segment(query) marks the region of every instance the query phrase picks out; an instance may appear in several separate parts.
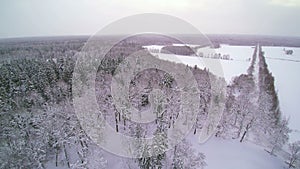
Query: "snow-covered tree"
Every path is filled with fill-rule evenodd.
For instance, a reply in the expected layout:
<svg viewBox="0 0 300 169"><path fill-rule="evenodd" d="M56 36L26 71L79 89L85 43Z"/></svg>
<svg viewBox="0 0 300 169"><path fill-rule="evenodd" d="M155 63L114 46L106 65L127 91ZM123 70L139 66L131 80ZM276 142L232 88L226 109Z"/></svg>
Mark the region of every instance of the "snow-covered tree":
<svg viewBox="0 0 300 169"><path fill-rule="evenodd" d="M6 122L0 124L3 125L4 123L0 137L1 137L0 147L1 151L0 156L0 161L2 161L0 168L43 168L46 160L47 150L48 147L45 141L43 130L43 126L40 126L42 120L35 114L27 112L23 112L21 113L16 113L12 115L6 117Z"/></svg>
<svg viewBox="0 0 300 169"><path fill-rule="evenodd" d="M282 146L287 142L289 138L289 134L291 130L289 129L288 124L288 120L284 118L273 128L273 133L270 134L271 138L268 140L270 140L271 148L270 154L272 154L273 155L277 150L281 149Z"/></svg>
<svg viewBox="0 0 300 169"><path fill-rule="evenodd" d="M244 75L244 74L235 78L232 83L227 89L227 98L224 113L218 128L217 135L219 136L230 137L238 139L242 142L246 137L251 129L256 126L257 113L254 113L257 109L254 98L255 98L255 94L254 90L255 84L253 80L253 76L249 75Z"/></svg>
<svg viewBox="0 0 300 169"><path fill-rule="evenodd" d="M85 167L91 169L97 168L98 169L106 169L107 167L107 161L103 155L103 150L95 144L91 143L88 149L87 163Z"/></svg>
<svg viewBox="0 0 300 169"><path fill-rule="evenodd" d="M289 144L290 156L289 163L288 161L289 168L295 167L295 166L297 162L300 158L300 141L296 141L296 142Z"/></svg>
<svg viewBox="0 0 300 169"><path fill-rule="evenodd" d="M183 140L182 142L174 147L172 158L172 168L175 169L187 169L185 168L194 169L203 169L206 165L205 161L204 163L205 155L201 153L197 153L196 150L192 149L191 145L187 140Z"/></svg>

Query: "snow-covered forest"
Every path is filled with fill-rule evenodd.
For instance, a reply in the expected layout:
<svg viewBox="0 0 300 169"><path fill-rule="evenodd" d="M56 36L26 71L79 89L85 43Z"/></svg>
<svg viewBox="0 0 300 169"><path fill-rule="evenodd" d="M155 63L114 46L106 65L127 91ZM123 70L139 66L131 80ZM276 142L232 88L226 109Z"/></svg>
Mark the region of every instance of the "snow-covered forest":
<svg viewBox="0 0 300 169"><path fill-rule="evenodd" d="M166 140L168 131L173 127L181 110L179 105L186 100L181 99L176 80L170 73L157 69L150 69L140 72L130 81L129 90L129 99L133 107L139 110L145 110L150 108L151 92L158 88L167 99L156 98L157 104L154 110L156 114L156 120L149 123L141 124L131 121L127 118L117 109L112 96L111 87L112 80L119 65L132 53L142 50L147 51L143 46L156 44L169 46L179 42L165 38L161 39L160 44L155 43L157 39L145 39L140 37L123 41L114 46L107 54L97 70L95 88L97 103L107 123L118 133L137 138L155 137L156 132L163 133L165 137L160 137L151 145L135 145L141 146L145 153L157 151L168 150L154 156L145 156L138 158L124 158L107 152L97 145L86 133L82 127L75 113L72 97L72 81L74 68L77 60L76 53L80 52L86 42L85 38L70 38L0 42L0 168L98 168L140 168L144 169L153 168L198 169L209 168L213 162L218 163L218 159L209 158L209 148L198 144L197 140L209 115L211 107L220 104L224 104L223 114L212 137L217 144L228 143L233 147L247 148L253 146L256 151L259 146L264 157L270 157L274 161L266 161L271 163L275 161L279 164L278 168L299 168L300 152L300 142L289 143L289 135L291 131L288 126L289 119L282 114L279 103L280 103L275 86L275 80L267 65L264 52L259 44L255 46L249 66L245 73L235 77L229 82L215 75L206 68L193 67L185 65L186 69L191 71L197 83L200 105L196 111L197 117L192 129L185 139L172 148L167 147ZM220 97L215 97L212 90L212 83L221 86L225 86L224 100ZM253 162L253 168L259 168L263 166L258 163ZM179 67L180 63L172 63L174 68ZM177 52L176 46L168 47ZM110 43L110 37L106 37L106 43ZM237 153L235 161L239 161Z"/></svg>

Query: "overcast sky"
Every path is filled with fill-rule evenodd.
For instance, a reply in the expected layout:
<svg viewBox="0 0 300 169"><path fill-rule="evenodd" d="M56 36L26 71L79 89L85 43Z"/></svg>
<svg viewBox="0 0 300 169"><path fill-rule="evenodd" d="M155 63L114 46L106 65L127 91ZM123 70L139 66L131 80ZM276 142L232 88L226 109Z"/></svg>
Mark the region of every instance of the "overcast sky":
<svg viewBox="0 0 300 169"><path fill-rule="evenodd" d="M92 35L108 24L123 17L143 13L160 13L175 16L187 21L199 29L202 33L225 34L256 34L265 35L300 36L300 0L0 0L0 38L34 36L73 35Z"/></svg>

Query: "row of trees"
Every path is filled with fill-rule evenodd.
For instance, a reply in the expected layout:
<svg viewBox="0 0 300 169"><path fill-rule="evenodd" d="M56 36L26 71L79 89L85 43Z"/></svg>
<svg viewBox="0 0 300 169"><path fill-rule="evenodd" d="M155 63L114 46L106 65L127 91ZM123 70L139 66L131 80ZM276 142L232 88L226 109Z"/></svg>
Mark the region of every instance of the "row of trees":
<svg viewBox="0 0 300 169"><path fill-rule="evenodd" d="M247 74L243 74L235 78L232 83L227 88L227 96L224 114L217 131L216 136L227 138L237 139L241 142L248 138L261 145L269 148L268 152L273 156L277 151L281 151L283 146L287 144L289 139L289 134L291 131L288 126L288 119L282 115L279 105L279 101L274 84L274 78L268 69L263 52L260 46L257 46L252 57L252 61ZM299 142L289 143L290 156L287 161L289 168L296 167L299 159L300 159Z"/></svg>
<svg viewBox="0 0 300 169"><path fill-rule="evenodd" d="M237 77L233 80L232 84L228 86L227 97L224 115L219 127L219 131L217 132L217 136L228 137L235 139L239 139L240 142L244 142L245 138L250 137L260 144L270 148L270 153L273 154L283 146L288 140L288 135L290 131L288 127L288 120L281 115L278 98L274 86L274 79L272 75L268 70L263 54L260 47L256 47L253 55L252 62L248 70L248 74L243 74ZM258 73L258 79L256 77Z"/></svg>
<svg viewBox="0 0 300 169"><path fill-rule="evenodd" d="M258 85L259 87L258 110L260 114L260 120L262 124L264 124L260 130L263 131L264 136L266 135L265 139L270 140L271 154L274 154L274 152L281 149L284 144L288 142L290 130L288 127L288 120L282 114L280 110L279 101L278 96L275 89L274 77L272 75L269 71L265 59L264 54L260 46L259 53L259 80Z"/></svg>

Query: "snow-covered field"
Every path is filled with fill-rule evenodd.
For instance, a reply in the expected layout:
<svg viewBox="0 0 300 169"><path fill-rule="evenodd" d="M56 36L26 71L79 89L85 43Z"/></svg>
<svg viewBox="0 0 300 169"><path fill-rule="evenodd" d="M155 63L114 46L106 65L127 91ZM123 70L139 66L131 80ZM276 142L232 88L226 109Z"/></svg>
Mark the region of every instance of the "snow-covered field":
<svg viewBox="0 0 300 169"><path fill-rule="evenodd" d="M265 57L268 58L272 58L276 60L294 61L299 62L300 62L300 48L283 47L263 47L263 52L264 50L266 54ZM291 55L286 55L284 51L285 50L293 50L293 54Z"/></svg>
<svg viewBox="0 0 300 169"><path fill-rule="evenodd" d="M225 80L229 83L232 79L234 77L246 72L248 67L249 67L250 63L249 61L241 61L227 60L215 59L205 58L190 56L185 56L169 54L158 53L160 54L155 54L153 55L158 55L159 58L165 60L173 61L173 62L186 64L193 67L193 66L197 65L197 67L202 68L210 68L205 64L207 63L211 63L211 61L216 65L218 70L223 70L223 75L221 75L217 73L210 69L213 73L218 74L216 75L224 76Z"/></svg>
<svg viewBox="0 0 300 169"><path fill-rule="evenodd" d="M282 169L286 166L283 161L274 156L272 156L266 152L263 148L251 143L247 142L241 143L237 140L226 140L219 138L213 137L204 144L201 145L197 144L197 140L193 140L193 144L197 149L205 154L206 158L207 167L204 169Z"/></svg>
<svg viewBox="0 0 300 169"><path fill-rule="evenodd" d="M290 118L289 124L290 128L294 130L299 130L297 131L293 131L290 136L290 141L292 142L300 139L300 125L299 121L300 117L299 103L300 99L300 80L299 76L300 70L300 54L300 48L285 48L287 49L291 49L294 51L293 55L288 56L284 54L283 47L263 47L263 51L265 52L266 61L270 70L275 78L275 87L278 92L279 99L280 103L280 107L283 114Z"/></svg>
<svg viewBox="0 0 300 169"><path fill-rule="evenodd" d="M248 59L251 59L252 55L254 51L254 47L252 46L236 46L226 45L222 44L220 48L215 49L215 52L218 53L225 54L229 54L231 58L235 60L235 61L240 60L240 61L244 61Z"/></svg>
<svg viewBox="0 0 300 169"><path fill-rule="evenodd" d="M213 63L215 65L212 67L216 67L216 71L214 72L215 71L211 69L209 70L220 76L224 76L225 79L229 84L233 77L234 77L247 72L247 68L250 66L250 62L248 59L252 57L254 50L255 49L250 46L236 46L222 45L221 48L215 49L214 48L216 54L220 53L221 55L225 55L229 54L230 56L233 60L228 60L216 59L206 58L191 56L185 56L169 54L157 53L153 53L154 56L158 56L160 59L172 61L177 63L181 63L186 64L192 66L196 65L200 68L208 67L207 64L209 64ZM217 71L221 68L223 71L223 75L218 72ZM208 50L204 49L206 53L207 52L213 52L213 50Z"/></svg>

